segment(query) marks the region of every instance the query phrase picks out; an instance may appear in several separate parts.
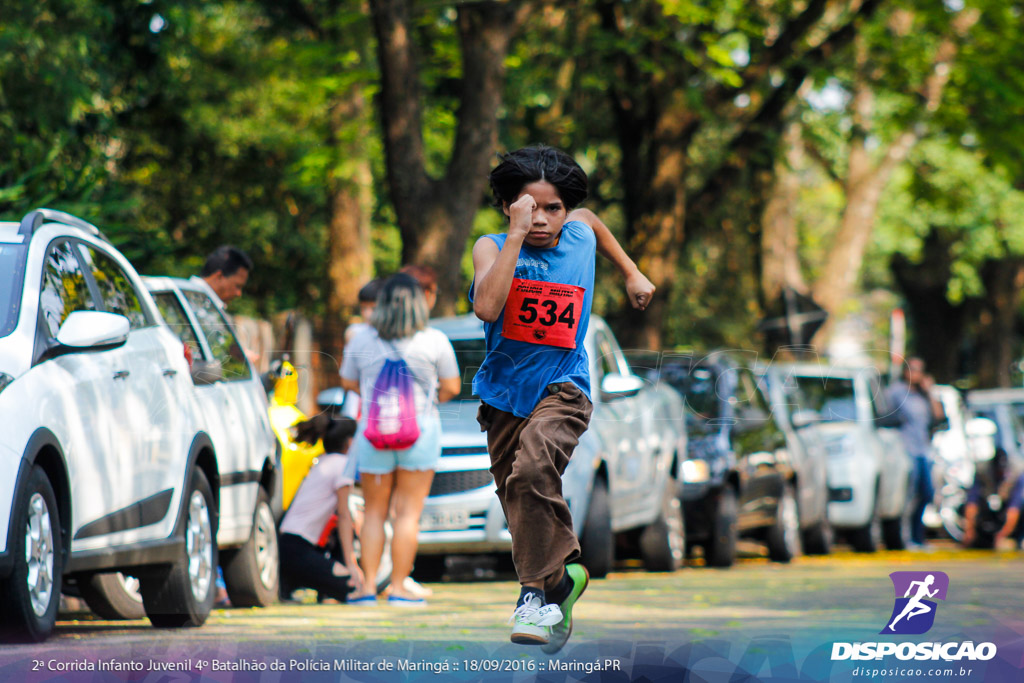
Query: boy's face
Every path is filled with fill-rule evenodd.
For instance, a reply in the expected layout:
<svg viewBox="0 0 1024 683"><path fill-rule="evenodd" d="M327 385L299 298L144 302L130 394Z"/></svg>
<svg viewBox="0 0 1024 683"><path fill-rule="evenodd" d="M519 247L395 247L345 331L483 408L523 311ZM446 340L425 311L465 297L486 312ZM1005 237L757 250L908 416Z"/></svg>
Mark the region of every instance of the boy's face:
<svg viewBox="0 0 1024 683"><path fill-rule="evenodd" d="M542 180L533 182L525 185L516 200L526 195L531 195L536 203L536 207L533 213L531 230L525 240L526 244L539 248L553 247L557 245L563 225L567 216L567 210L557 190L551 183ZM505 215L509 216L509 204L505 203L503 207Z"/></svg>

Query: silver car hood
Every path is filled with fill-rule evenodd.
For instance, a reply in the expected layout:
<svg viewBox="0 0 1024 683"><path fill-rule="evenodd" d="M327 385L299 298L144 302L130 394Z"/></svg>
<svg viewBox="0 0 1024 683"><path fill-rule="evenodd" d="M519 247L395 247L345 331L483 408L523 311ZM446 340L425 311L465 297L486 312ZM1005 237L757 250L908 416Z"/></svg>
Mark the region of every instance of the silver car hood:
<svg viewBox="0 0 1024 683"><path fill-rule="evenodd" d="M477 413L481 404L480 400L467 400L450 402L439 406L442 433L441 440L442 448L462 448L474 446L481 446L486 449L486 435L481 429L476 419Z"/></svg>
<svg viewBox="0 0 1024 683"><path fill-rule="evenodd" d="M856 433L860 428L859 422L853 421L841 421L839 422L823 422L815 424L813 429L817 431L823 440L829 441L840 438L848 434Z"/></svg>

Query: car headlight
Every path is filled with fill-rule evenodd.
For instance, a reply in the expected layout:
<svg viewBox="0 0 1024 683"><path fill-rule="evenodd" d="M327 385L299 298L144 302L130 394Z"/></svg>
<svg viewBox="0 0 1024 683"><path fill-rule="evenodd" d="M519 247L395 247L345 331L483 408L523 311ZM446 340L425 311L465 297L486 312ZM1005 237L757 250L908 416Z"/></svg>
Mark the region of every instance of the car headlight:
<svg viewBox="0 0 1024 683"><path fill-rule="evenodd" d="M703 460L688 460L683 461L681 469L683 481L687 483L702 483L708 481L710 477L710 469L708 463Z"/></svg>
<svg viewBox="0 0 1024 683"><path fill-rule="evenodd" d="M10 384L14 381L14 377L6 373L0 372L0 393Z"/></svg>

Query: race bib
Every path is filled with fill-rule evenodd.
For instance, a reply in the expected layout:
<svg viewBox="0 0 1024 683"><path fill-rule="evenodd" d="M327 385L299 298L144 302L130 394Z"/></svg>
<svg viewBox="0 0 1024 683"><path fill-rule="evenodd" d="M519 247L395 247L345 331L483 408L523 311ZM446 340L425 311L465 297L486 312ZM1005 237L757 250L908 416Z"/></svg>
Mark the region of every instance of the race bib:
<svg viewBox="0 0 1024 683"><path fill-rule="evenodd" d="M507 339L571 349L576 349L576 335L583 305L585 289L579 286L515 278L506 301L502 334Z"/></svg>

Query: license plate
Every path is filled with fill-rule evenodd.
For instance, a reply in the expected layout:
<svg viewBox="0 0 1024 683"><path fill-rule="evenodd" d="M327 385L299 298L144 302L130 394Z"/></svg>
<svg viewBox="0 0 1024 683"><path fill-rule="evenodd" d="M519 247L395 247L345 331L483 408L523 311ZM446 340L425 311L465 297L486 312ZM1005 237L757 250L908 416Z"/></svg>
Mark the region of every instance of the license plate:
<svg viewBox="0 0 1024 683"><path fill-rule="evenodd" d="M469 527L469 513L465 510L443 510L441 511L425 511L421 517L420 524L420 529L426 531L439 530L464 529Z"/></svg>

